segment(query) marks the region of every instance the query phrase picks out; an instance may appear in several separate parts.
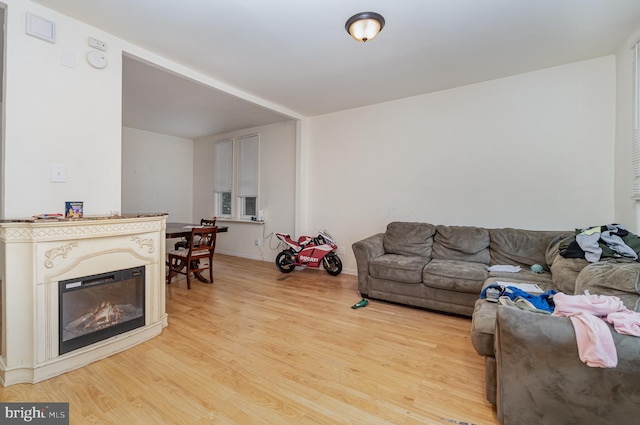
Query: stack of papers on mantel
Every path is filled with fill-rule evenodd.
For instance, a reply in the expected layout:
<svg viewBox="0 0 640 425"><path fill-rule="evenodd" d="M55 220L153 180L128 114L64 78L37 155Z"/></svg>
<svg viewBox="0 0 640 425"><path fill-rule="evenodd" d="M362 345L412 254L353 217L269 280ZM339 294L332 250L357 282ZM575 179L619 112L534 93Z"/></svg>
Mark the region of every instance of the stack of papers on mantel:
<svg viewBox="0 0 640 425"><path fill-rule="evenodd" d="M521 271L521 267L519 266L507 265L493 265L488 268L488 271L493 272L507 272L516 273Z"/></svg>
<svg viewBox="0 0 640 425"><path fill-rule="evenodd" d="M518 283L514 282L496 281L496 285L497 284L504 287L508 286L515 287L529 293L540 293L544 292L538 284L530 283Z"/></svg>
<svg viewBox="0 0 640 425"><path fill-rule="evenodd" d="M32 216L33 218L38 219L58 218L62 218L64 217L63 214L57 213L51 213L47 214L40 214Z"/></svg>

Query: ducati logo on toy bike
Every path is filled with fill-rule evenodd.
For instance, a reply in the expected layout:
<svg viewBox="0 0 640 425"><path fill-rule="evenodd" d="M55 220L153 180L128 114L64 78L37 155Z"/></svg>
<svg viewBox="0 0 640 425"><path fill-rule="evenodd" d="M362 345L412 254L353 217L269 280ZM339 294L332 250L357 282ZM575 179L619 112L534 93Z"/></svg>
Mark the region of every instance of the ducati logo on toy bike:
<svg viewBox="0 0 640 425"><path fill-rule="evenodd" d="M299 257L302 261L309 262L319 262L319 258L310 257L302 255L299 256Z"/></svg>

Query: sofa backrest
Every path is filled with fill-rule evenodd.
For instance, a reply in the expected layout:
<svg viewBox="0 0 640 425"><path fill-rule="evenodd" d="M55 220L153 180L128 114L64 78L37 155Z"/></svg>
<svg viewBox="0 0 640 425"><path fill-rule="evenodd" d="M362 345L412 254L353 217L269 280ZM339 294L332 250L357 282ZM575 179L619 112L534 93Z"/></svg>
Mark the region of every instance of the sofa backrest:
<svg viewBox="0 0 640 425"><path fill-rule="evenodd" d="M415 256L430 258L432 253L433 239L436 229L434 225L428 223L406 222L393 222L388 224L386 231L383 238L383 242L385 253L392 254Z"/></svg>
<svg viewBox="0 0 640 425"><path fill-rule="evenodd" d="M391 254L418 256L429 258L444 259L476 262L491 265L501 264L510 265L518 265L528 267L534 264L539 264L548 270L546 255L547 247L559 236L568 235L572 232L552 231L543 231L507 228L489 229L471 226L448 226L417 222L402 222L398 221L389 223L383 237L384 253Z"/></svg>
<svg viewBox="0 0 640 425"><path fill-rule="evenodd" d="M451 226L437 225L432 254L432 258L473 262L489 264L490 260L490 235L488 229L478 227L458 226Z"/></svg>
<svg viewBox="0 0 640 425"><path fill-rule="evenodd" d="M539 231L507 228L489 229L491 241L490 245L491 265L503 264L506 265L518 265L527 267L536 264L541 265L548 270L546 259L546 251L549 244L559 235L566 235L566 232L552 231Z"/></svg>

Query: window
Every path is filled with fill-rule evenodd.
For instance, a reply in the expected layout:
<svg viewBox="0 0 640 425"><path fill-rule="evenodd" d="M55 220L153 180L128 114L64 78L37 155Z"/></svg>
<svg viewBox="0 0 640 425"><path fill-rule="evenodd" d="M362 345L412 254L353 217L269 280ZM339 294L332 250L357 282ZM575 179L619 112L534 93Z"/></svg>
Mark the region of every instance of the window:
<svg viewBox="0 0 640 425"><path fill-rule="evenodd" d="M233 139L227 139L216 142L214 149L214 180L215 206L216 216L232 218L232 197L233 175Z"/></svg>
<svg viewBox="0 0 640 425"><path fill-rule="evenodd" d="M633 128L633 153L632 157L633 165L633 197L638 200L640 200L640 40L634 46L634 95Z"/></svg>
<svg viewBox="0 0 640 425"><path fill-rule="evenodd" d="M256 134L255 135L239 138L238 178L238 195L240 200L242 215L245 218L257 215L257 202L259 181L259 138Z"/></svg>
<svg viewBox="0 0 640 425"><path fill-rule="evenodd" d="M219 192L219 203L218 207L220 212L218 215L225 216L232 216L232 193L229 191L225 191L223 192Z"/></svg>
<svg viewBox="0 0 640 425"><path fill-rule="evenodd" d="M243 216L257 216L257 197L244 197L240 199L243 207Z"/></svg>
<svg viewBox="0 0 640 425"><path fill-rule="evenodd" d="M257 216L258 211L259 183L259 135L250 135L236 138L220 140L214 145L214 197L216 215L220 217L246 219Z"/></svg>

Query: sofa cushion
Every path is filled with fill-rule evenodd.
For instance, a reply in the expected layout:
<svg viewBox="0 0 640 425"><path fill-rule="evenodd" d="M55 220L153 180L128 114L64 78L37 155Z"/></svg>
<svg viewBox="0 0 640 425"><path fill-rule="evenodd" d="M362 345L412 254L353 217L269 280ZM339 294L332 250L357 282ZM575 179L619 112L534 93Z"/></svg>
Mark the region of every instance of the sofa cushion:
<svg viewBox="0 0 640 425"><path fill-rule="evenodd" d="M385 279L399 282L416 284L422 282L422 275L424 267L430 260L426 257L391 254L386 254L372 260L369 265L369 271L370 275L376 278Z"/></svg>
<svg viewBox="0 0 640 425"><path fill-rule="evenodd" d="M489 229L490 235L491 264L517 265L529 267L530 265L539 264L543 266L545 270L549 270L546 261L546 251L550 242L559 235L564 232L523 230L521 229L503 228L505 229Z"/></svg>
<svg viewBox="0 0 640 425"><path fill-rule="evenodd" d="M489 246L490 242L489 231L483 228L462 226L446 226L438 225L434 237L434 243L433 247L432 258L466 261L489 264L490 260L490 255Z"/></svg>
<svg viewBox="0 0 640 425"><path fill-rule="evenodd" d="M558 237L549 244L546 254L546 261L550 268L554 285L556 290L568 294L577 294L575 286L577 278L581 270L587 266L589 262L583 258L566 258L560 255L560 244L564 238Z"/></svg>
<svg viewBox="0 0 640 425"><path fill-rule="evenodd" d="M586 260L581 258L565 258L561 256L558 256L551 265L551 271L555 289L559 292L563 292L570 295L583 293L583 291L578 291L576 288L576 282L580 272L590 263Z"/></svg>
<svg viewBox="0 0 640 425"><path fill-rule="evenodd" d="M589 264L580 273L577 278L575 288L576 294L582 294L586 289L592 294L614 296L618 296L625 306L632 310L640 312L640 264L629 260L608 260Z"/></svg>
<svg viewBox="0 0 640 425"><path fill-rule="evenodd" d="M383 240L384 249L386 254L393 254L413 256L419 256L427 258L431 257L433 242L433 236L435 233L435 226L427 223L397 222L393 222L388 224Z"/></svg>
<svg viewBox="0 0 640 425"><path fill-rule="evenodd" d="M422 280L424 284L431 287L453 291L479 294L483 283L487 279L488 275L486 264L454 260L432 259L424 269Z"/></svg>
<svg viewBox="0 0 640 425"><path fill-rule="evenodd" d="M477 299L472 316L471 339L472 343L478 354L486 356L494 356L494 346L495 324L498 304L494 302L489 302L484 299Z"/></svg>

